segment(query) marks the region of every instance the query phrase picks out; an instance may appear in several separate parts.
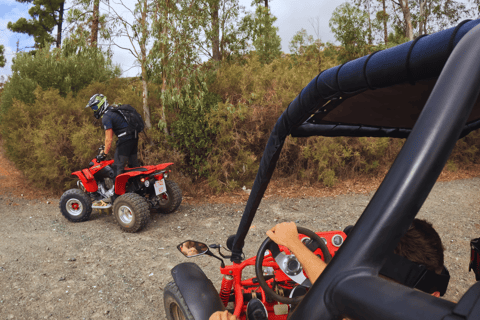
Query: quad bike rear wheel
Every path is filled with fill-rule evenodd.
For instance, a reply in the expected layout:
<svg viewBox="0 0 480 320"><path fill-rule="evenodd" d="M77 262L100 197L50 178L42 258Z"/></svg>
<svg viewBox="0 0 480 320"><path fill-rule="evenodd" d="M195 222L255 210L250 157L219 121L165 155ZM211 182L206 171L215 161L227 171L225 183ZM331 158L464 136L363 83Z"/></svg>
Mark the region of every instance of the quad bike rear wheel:
<svg viewBox="0 0 480 320"><path fill-rule="evenodd" d="M65 192L61 197L59 202L59 206L62 214L65 218L72 222L80 222L88 220L91 214L92 210L92 203L90 197L86 193L79 189L70 189Z"/></svg>
<svg viewBox="0 0 480 320"><path fill-rule="evenodd" d="M148 205L145 199L139 195L135 193L127 193L118 197L114 202L113 209L113 213L121 229L124 231L133 233L138 231L145 227L149 220L150 214Z"/></svg>
<svg viewBox="0 0 480 320"><path fill-rule="evenodd" d="M165 180L166 188L167 189L166 193L161 194L157 196L158 202L157 206L155 208L165 214L172 213L177 210L180 205L182 201L182 194L181 190L175 181Z"/></svg>
<svg viewBox="0 0 480 320"><path fill-rule="evenodd" d="M177 286L174 281L168 283L164 289L164 307L166 314L168 320L194 320L194 318Z"/></svg>

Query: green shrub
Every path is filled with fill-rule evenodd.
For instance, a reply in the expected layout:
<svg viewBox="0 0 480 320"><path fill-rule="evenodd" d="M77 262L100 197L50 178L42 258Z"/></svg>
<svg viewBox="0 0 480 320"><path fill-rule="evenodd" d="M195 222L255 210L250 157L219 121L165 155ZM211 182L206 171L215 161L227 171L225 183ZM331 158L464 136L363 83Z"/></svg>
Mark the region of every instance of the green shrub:
<svg viewBox="0 0 480 320"><path fill-rule="evenodd" d="M450 160L457 164L461 166L469 165L473 163L480 163L480 129L472 132L465 137L459 140L454 148L450 157ZM456 171L456 167L450 171Z"/></svg>
<svg viewBox="0 0 480 320"><path fill-rule="evenodd" d="M94 118L91 110L84 107L93 93L101 92L105 94L110 102L121 102L141 109L141 99L134 87L140 84L134 79L113 79L104 83L95 83L80 91L75 98L71 92L63 98L56 89L43 90L39 87L34 91L35 101L29 104L16 100L4 115L4 120L1 126L2 137L7 155L26 176L37 186L57 191L61 191L74 186L75 178L71 176L71 172L85 168L97 153L98 147L104 143L104 131L101 126L101 121ZM158 161L158 154L162 153L161 145L157 145L154 154L144 147L140 153L140 160L144 162L149 161ZM145 144L141 135L141 146ZM115 150L115 144L112 149L112 155Z"/></svg>
<svg viewBox="0 0 480 320"><path fill-rule="evenodd" d="M38 85L44 90L52 88L57 90L62 97L66 97L68 93L73 93L74 95L94 81L98 81L103 82L111 78L119 75L119 68L113 66L111 60L102 52L94 48L86 47L74 51L70 50L44 48L37 50L35 54L27 53L18 53L13 60L12 69L12 76L5 85L0 106L0 115L5 114L13 103L15 99L23 102L29 104L33 103L35 98L34 92Z"/></svg>
<svg viewBox="0 0 480 320"><path fill-rule="evenodd" d="M314 59L299 55L286 56L263 65L254 53L245 57L242 63L226 63L214 73L198 75L205 78L194 78L179 89L176 102L168 101L166 119L170 137L156 125L147 131L149 140L140 134L139 157L143 164L176 162L173 178L180 182L183 190L209 187L216 191L228 191L244 186L250 187L256 175L263 152L272 129L278 118L305 85L316 75L318 67L333 61L323 55ZM119 103L133 105L142 115L142 82L137 78L121 79L113 78L100 82L94 82L74 94L73 90L62 93L59 89L36 87L31 100L12 99L11 107L6 109L0 127L7 156L39 187L62 191L74 185L75 178L71 176L71 172L84 168L96 154L98 146L104 143L104 133L99 120L94 119L91 110L83 108L94 93L103 93L111 104ZM388 169L404 143L404 139L335 137L288 138L279 157L274 177L285 177L333 186L337 181L362 176L381 175ZM454 170L480 161L480 131L474 131L458 142L447 164L447 170ZM151 123L158 123L161 117L161 101L155 93L159 91L159 85L149 84L148 104L151 109ZM24 90L30 79L26 78L19 90Z"/></svg>
<svg viewBox="0 0 480 320"><path fill-rule="evenodd" d="M207 157L211 150L213 141L212 139L216 132L216 127L209 125L207 118L208 114L216 109L219 98L216 94L208 91L208 82L213 80L215 76L208 71L202 72L197 72L190 76L170 99L166 99L167 109L174 112L167 120L170 135L168 141L171 147L179 152L183 155L183 166L182 170L194 180L207 176L206 166L207 162Z"/></svg>
<svg viewBox="0 0 480 320"><path fill-rule="evenodd" d="M4 116L3 136L5 149L8 156L25 175L39 187L55 190L66 188L71 176L71 172L82 167L91 160L94 151L102 141L101 131L95 128L89 116L83 109L84 103L76 100L70 93L64 98L59 95L58 90L50 89L46 91L37 88L34 92L36 102L29 104L16 100Z"/></svg>

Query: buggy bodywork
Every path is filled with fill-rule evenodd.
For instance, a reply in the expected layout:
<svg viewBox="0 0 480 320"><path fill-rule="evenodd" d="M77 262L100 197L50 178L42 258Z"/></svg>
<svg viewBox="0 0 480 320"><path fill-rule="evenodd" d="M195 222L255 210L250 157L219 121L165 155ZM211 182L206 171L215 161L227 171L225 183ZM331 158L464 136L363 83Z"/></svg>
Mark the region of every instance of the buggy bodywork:
<svg viewBox="0 0 480 320"><path fill-rule="evenodd" d="M357 59L324 71L312 80L290 104L277 121L267 143L258 172L233 242L231 259L234 264L242 264L244 241L274 170L285 140L287 136L304 137L316 135L331 136L355 136L408 138L379 188L331 262L288 318L294 320L331 320L347 317L352 319L433 320L465 320L480 319L480 283L474 284L456 304L378 277L380 270L416 216L440 174L457 140L480 127L480 26L480 20L467 20L454 27L432 35L421 37L407 43ZM223 310L220 297L201 270L196 270L195 280L182 270L194 267L181 264L172 269L173 276L195 319L207 319L214 311ZM194 296L192 291L199 293L203 294ZM196 289L187 284L196 284ZM202 300L203 295L211 298Z"/></svg>
<svg viewBox="0 0 480 320"><path fill-rule="evenodd" d="M241 262L245 238L271 177L287 136L363 136L408 138L388 173L341 248L289 319L336 319L341 316L357 319L419 319L470 319L480 319L480 282L473 285L457 304L403 286L399 286L377 276L387 256L394 248L415 217L438 178L457 140L480 127L480 31L479 20L467 20L454 27L435 34L424 36L398 46L363 57L324 71L312 80L291 103L278 120L268 140L254 184L234 240L232 262Z"/></svg>

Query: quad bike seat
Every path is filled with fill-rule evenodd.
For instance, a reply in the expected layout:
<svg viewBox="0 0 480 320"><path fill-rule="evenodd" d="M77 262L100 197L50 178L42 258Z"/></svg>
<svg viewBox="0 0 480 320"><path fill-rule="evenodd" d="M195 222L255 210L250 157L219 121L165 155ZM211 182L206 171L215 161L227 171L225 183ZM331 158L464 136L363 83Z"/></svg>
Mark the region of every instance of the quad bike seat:
<svg viewBox="0 0 480 320"><path fill-rule="evenodd" d="M139 168L124 168L124 172L132 172L136 171L141 172L147 171L148 169L141 167L137 167Z"/></svg>

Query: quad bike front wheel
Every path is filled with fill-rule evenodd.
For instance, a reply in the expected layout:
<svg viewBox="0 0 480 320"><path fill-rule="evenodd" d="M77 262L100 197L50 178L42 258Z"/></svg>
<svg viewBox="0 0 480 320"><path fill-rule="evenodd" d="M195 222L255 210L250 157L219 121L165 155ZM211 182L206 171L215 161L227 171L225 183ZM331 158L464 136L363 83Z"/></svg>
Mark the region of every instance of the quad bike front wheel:
<svg viewBox="0 0 480 320"><path fill-rule="evenodd" d="M59 203L60 209L63 216L67 219L72 222L80 222L88 220L91 214L92 210L92 203L90 197L86 193L79 189L70 189L65 192L61 197Z"/></svg>
<svg viewBox="0 0 480 320"><path fill-rule="evenodd" d="M158 203L155 208L165 214L172 213L177 210L180 205L182 201L182 194L181 190L175 181L165 180L166 188L166 192L157 196Z"/></svg>
<svg viewBox="0 0 480 320"><path fill-rule="evenodd" d="M148 223L150 214L148 205L145 199L139 195L135 193L126 193L117 198L114 202L113 209L113 213L120 227L124 231L133 233L142 229Z"/></svg>
<svg viewBox="0 0 480 320"><path fill-rule="evenodd" d="M173 281L168 283L164 289L164 307L166 314L167 320L195 320L189 309L185 301L176 284Z"/></svg>

